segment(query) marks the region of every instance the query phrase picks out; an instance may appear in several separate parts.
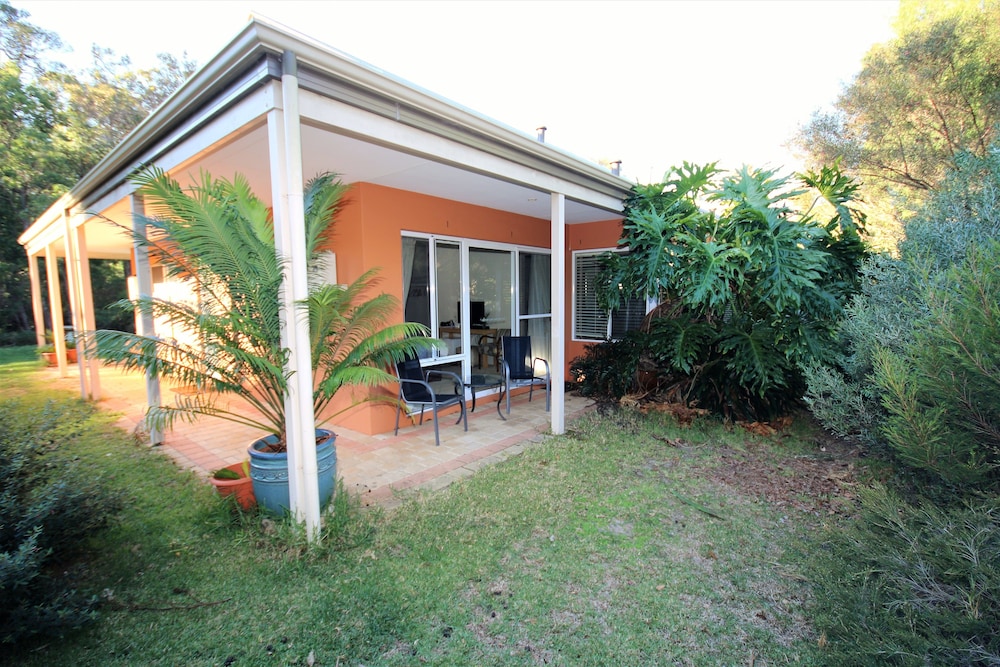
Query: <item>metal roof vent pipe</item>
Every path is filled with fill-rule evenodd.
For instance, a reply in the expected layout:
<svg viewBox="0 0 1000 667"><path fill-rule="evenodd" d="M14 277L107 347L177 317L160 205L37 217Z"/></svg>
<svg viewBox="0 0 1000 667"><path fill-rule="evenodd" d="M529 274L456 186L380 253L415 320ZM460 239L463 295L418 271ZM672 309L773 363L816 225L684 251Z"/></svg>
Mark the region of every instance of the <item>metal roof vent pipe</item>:
<svg viewBox="0 0 1000 667"><path fill-rule="evenodd" d="M542 126L537 128L536 129L538 142L543 143L545 142L545 133L548 127Z"/></svg>
<svg viewBox="0 0 1000 667"><path fill-rule="evenodd" d="M617 160L610 163L611 167L611 171L614 176L620 176L621 169L621 165L622 161L621 160Z"/></svg>

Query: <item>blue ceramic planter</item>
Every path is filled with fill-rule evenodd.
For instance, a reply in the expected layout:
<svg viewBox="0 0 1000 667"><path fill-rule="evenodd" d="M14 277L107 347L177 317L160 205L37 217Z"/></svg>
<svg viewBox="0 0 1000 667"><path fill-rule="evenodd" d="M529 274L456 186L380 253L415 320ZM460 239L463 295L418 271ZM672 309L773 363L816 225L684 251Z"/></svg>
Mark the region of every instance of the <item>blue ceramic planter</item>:
<svg viewBox="0 0 1000 667"><path fill-rule="evenodd" d="M250 460L250 474L257 503L269 514L282 516L290 511L288 461L287 452L275 453L263 451L278 440L273 434L252 443L248 449ZM336 434L326 429L317 429L317 448L318 483L321 508L325 507L332 498L336 476L336 455L335 444Z"/></svg>

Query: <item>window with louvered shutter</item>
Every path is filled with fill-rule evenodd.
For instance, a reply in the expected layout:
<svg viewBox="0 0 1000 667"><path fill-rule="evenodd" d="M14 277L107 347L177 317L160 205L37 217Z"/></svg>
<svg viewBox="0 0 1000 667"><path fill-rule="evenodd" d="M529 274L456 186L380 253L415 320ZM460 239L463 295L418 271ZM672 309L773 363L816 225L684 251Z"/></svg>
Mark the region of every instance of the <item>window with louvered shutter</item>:
<svg viewBox="0 0 1000 667"><path fill-rule="evenodd" d="M604 340L607 336L608 314L600 308L598 301L598 279L601 267L600 255L592 253L574 253L574 287L573 338L584 340Z"/></svg>
<svg viewBox="0 0 1000 667"><path fill-rule="evenodd" d="M609 314L600 307L598 300L598 281L601 270L601 259L605 252L577 252L573 254L574 278L573 338L579 340L591 340L600 341L620 338L625 332L639 328L646 312L646 300L639 298L623 298L620 307Z"/></svg>
<svg viewBox="0 0 1000 667"><path fill-rule="evenodd" d="M615 340L623 337L626 332L636 330L640 328L646 313L646 300L633 297L624 297L621 302L621 306L613 311L611 315L611 339Z"/></svg>

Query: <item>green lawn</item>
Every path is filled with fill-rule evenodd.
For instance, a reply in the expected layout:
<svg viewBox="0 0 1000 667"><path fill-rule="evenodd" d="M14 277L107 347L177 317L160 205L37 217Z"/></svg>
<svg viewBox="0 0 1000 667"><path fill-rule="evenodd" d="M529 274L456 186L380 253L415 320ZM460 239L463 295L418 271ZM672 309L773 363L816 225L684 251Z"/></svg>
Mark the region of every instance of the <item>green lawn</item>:
<svg viewBox="0 0 1000 667"><path fill-rule="evenodd" d="M813 664L819 661L822 643L808 624L809 590L799 564L810 557L807 537L832 511L828 498L820 512L807 498L777 505L763 499L757 484L740 485L737 472L765 464L778 470L789 461L822 460L814 434L804 428L795 435L761 438L705 421L680 429L669 416L631 413L593 416L517 456L437 493L415 497L390 512L361 512L342 495L323 547L308 549L290 528L232 514L205 484L111 426L107 415L84 416L85 434L65 445L127 495L127 506L106 532L92 536L85 561L70 566L75 586L102 597L99 620L62 639L45 638L16 648L12 662L27 665L744 665ZM0 399L16 396L27 405L51 396L39 384L34 357L0 350Z"/></svg>

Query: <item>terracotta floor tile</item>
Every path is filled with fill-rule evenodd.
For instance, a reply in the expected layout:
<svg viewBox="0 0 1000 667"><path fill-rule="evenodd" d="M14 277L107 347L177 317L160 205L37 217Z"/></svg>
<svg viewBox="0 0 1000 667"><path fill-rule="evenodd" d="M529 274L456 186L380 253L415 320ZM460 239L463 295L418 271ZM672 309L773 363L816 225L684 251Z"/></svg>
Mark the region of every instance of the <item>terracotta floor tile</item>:
<svg viewBox="0 0 1000 667"><path fill-rule="evenodd" d="M495 403L486 396L480 397L475 413L469 413L469 432L455 425L453 416L440 416L441 446L435 446L433 424L426 419L423 425L402 423L398 437L390 433L370 436L334 425L331 429L337 432L338 476L343 478L345 487L362 495L363 503L393 504L399 500L399 489L440 488L484 465L502 459L505 451L518 452L550 429L550 415L544 411L544 400L527 401L527 396L514 396L510 415L504 421L498 416ZM206 475L213 470L245 459L247 446L261 435L256 429L220 420L205 419L192 423L177 423L158 449L173 458L180 467ZM145 383L141 376L106 368L101 372L101 387L105 398L97 403L101 409L122 413L117 425L130 432L138 432L145 403ZM589 409L589 401L571 394L566 399L566 421L570 421ZM67 378L58 378L58 370L46 370L53 382L70 390L80 390L75 365ZM165 401L174 400L172 391L164 387L162 393Z"/></svg>

